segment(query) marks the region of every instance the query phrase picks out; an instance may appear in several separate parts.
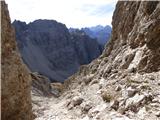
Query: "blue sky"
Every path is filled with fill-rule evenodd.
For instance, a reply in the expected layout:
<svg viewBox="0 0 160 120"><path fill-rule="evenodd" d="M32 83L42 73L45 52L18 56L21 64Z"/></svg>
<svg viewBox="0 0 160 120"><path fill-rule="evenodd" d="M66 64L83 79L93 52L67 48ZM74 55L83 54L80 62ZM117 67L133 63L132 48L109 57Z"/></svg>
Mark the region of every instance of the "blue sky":
<svg viewBox="0 0 160 120"><path fill-rule="evenodd" d="M6 0L7 3L9 8L11 19L12 21L16 19L19 20L27 22L27 23L33 21L37 19L53 19L58 21L59 22L66 24L67 27L72 27L77 28L94 26L99 24L104 26L107 25L111 25L111 23L113 12L115 8L116 2L116 0Z"/></svg>

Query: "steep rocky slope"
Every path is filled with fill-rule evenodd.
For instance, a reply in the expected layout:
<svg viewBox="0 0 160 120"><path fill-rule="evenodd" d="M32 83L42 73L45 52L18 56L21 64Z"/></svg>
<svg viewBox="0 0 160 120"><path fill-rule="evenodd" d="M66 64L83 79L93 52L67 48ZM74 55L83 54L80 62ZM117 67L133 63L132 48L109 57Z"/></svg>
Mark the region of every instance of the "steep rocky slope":
<svg viewBox="0 0 160 120"><path fill-rule="evenodd" d="M1 38L2 36L1 43L2 44L1 53L2 57L1 62L2 75L1 84L1 116L2 120L31 120L33 119L32 115L31 106L30 85L30 77L27 69L24 64L23 64L19 55L17 51L15 37L15 33L13 28L11 25L11 23L7 6L4 1L0 1L1 7Z"/></svg>
<svg viewBox="0 0 160 120"><path fill-rule="evenodd" d="M36 98L36 102L38 102L40 107L34 106L34 110L36 108L37 120L58 119L63 120L67 119L68 120L159 120L160 118L160 47L160 2L143 1L119 1L116 6L116 9L114 13L112 23L113 27L112 32L111 39L105 47L103 54L97 59L90 64L86 66L81 66L80 71L65 81L63 88L63 93L58 99L54 98L47 98L43 99L43 97ZM48 102L44 103L46 99Z"/></svg>
<svg viewBox="0 0 160 120"><path fill-rule="evenodd" d="M24 61L30 69L30 70L34 72L38 72L48 77L53 81L63 81L76 72L81 64L86 64L90 63L93 59L97 58L100 54L101 53L99 49L98 43L93 40L85 35L80 34L76 33L77 37L71 35L65 25L57 22L53 20L37 20L26 25L26 23L25 22L15 21L13 23L14 27L15 27L17 40L19 49L21 53L22 57ZM87 45L84 43L90 43L89 45L87 44Z"/></svg>

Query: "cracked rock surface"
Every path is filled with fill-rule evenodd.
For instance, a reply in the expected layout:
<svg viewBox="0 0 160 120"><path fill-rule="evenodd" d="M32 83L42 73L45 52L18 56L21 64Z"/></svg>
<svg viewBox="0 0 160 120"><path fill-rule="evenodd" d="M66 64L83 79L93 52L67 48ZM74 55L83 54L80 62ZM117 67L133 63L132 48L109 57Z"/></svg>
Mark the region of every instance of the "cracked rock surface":
<svg viewBox="0 0 160 120"><path fill-rule="evenodd" d="M2 69L1 76L1 116L2 120L32 120L33 118L31 103L30 88L30 76L28 70L24 64L23 63L17 50L15 36L14 30L12 26L11 25L7 4L6 5L5 1L0 1L1 11L1 42L2 46L1 51L1 71Z"/></svg>

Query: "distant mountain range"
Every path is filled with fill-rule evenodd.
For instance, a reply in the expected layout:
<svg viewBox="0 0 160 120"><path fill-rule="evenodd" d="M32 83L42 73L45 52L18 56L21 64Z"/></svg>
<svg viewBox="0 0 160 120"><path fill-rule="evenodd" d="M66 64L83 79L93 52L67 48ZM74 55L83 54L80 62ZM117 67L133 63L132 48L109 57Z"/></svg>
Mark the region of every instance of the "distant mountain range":
<svg viewBox="0 0 160 120"><path fill-rule="evenodd" d="M104 27L100 25L98 25L94 27L88 27L90 28L85 27L87 28L82 28L83 31L86 31L84 32L92 38L97 38L99 44L104 45L108 39L109 39L111 34L112 28L108 25Z"/></svg>
<svg viewBox="0 0 160 120"><path fill-rule="evenodd" d="M96 39L90 37L82 30L77 30L73 32L69 32L69 31L64 24L58 22L53 20L37 20L28 24L24 22L19 21L15 21L13 22L13 26L15 27L17 43L18 43L18 47L21 54L23 60L27 65L32 72L38 72L48 77L53 81L60 81L62 82L67 78L73 74L79 69L80 65L88 64L89 63L94 59L98 57L101 53L101 49Z"/></svg>
<svg viewBox="0 0 160 120"><path fill-rule="evenodd" d="M89 36L92 38L97 39L98 42L101 48L101 51L103 51L105 45L109 39L111 34L112 28L108 25L104 26L106 27L99 25L92 27L87 27L80 29L83 31ZM73 31L74 29L75 28L70 28L70 31Z"/></svg>

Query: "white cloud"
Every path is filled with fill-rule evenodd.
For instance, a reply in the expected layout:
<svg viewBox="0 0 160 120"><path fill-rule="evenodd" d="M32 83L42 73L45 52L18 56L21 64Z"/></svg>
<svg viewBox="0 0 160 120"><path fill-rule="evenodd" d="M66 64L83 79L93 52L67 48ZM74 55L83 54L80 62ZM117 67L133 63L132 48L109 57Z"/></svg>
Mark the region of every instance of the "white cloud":
<svg viewBox="0 0 160 120"><path fill-rule="evenodd" d="M110 24L111 22L113 10L115 5L116 1L110 0L6 0L6 1L8 4L11 17L12 21L15 19L16 19L28 22L27 23L35 20L36 19L53 19L63 23L67 25L67 27L76 27L93 26L99 24L103 25ZM105 12L101 6L105 6L112 7L110 11L105 13ZM102 12L104 11L104 15L100 16L100 12L101 10L102 8Z"/></svg>

